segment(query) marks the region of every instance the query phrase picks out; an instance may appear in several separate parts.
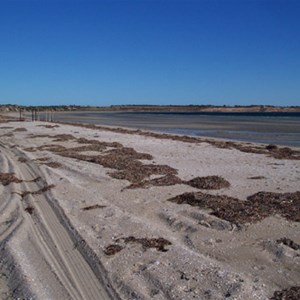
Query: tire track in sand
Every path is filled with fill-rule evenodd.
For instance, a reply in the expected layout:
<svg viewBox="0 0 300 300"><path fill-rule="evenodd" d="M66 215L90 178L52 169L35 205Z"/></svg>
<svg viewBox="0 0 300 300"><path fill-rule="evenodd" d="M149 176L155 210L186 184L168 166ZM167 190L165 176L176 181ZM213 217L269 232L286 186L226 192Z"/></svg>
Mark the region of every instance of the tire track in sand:
<svg viewBox="0 0 300 300"><path fill-rule="evenodd" d="M24 218L29 222L30 233L33 237L32 240L36 247L38 247L41 254L60 282L64 287L72 299L95 299L99 300L104 299L117 299L119 298L113 290L108 288L108 284L105 275L95 271L95 266L91 265L91 261L97 264L96 259L91 257L76 246L82 241L70 231L69 231L63 216L58 214L58 210L53 210L54 200L51 196L51 192L48 191L38 195L29 195L21 202L25 202L35 209L32 215L21 209ZM21 164L17 162L20 153L18 149L8 149L4 146L0 144L2 153L17 172L21 179L26 180L39 177L43 180L28 184L23 182L22 189L32 191L36 191L42 188L46 184L41 171L35 163L31 162Z"/></svg>

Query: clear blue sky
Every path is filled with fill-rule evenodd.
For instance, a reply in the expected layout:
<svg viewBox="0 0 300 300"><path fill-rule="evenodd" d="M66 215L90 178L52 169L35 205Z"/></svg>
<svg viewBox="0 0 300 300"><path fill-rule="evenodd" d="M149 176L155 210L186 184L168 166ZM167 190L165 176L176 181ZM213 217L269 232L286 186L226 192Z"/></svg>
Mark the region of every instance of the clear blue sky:
<svg viewBox="0 0 300 300"><path fill-rule="evenodd" d="M45 105L66 104L89 105L142 104L183 104L243 105L254 104L287 105L300 105L300 0L211 0L203 1L181 0L132 0L114 1L38 0L34 1L0 0L0 104L11 103L26 105Z"/></svg>

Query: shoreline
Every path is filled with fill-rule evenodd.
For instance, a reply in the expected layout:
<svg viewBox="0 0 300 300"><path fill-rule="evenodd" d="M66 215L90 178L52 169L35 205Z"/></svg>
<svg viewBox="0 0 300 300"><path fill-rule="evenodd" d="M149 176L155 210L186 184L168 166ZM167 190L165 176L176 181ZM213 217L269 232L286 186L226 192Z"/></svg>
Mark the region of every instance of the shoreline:
<svg viewBox="0 0 300 300"><path fill-rule="evenodd" d="M39 113L37 116L39 120L45 121L46 119L58 122L90 124L94 124L100 126L107 126L127 128L134 130L153 131L159 133L186 135L193 137L198 137L218 139L226 139L232 141L269 144L273 144L290 147L300 147L300 133L297 129L300 125L300 115L295 117L288 118L284 117L264 117L260 115L253 117L236 115L232 116L223 114L219 115L206 115L174 113L146 113L106 112L84 112L63 112ZM27 120L31 120L31 115L25 113L21 115ZM12 113L13 117L19 118L18 114Z"/></svg>
<svg viewBox="0 0 300 300"><path fill-rule="evenodd" d="M43 198L55 201L79 235L102 263L110 283L121 299L135 298L140 299L180 299L207 298L222 299L226 297L260 299L270 298L277 291L298 285L300 268L299 249L300 212L276 205L287 198L294 202L293 208L300 204L298 187L300 167L298 149L259 144L253 144L213 139L197 138L91 125L36 122L0 123L1 136L0 141L7 147L0 152L2 173L14 173L16 178L24 182L13 181L0 187L2 195L13 195L12 202L22 213L23 223L20 230L28 233L30 221L48 211L38 207ZM30 256L27 251L19 262L23 274L29 279L39 274L35 257ZM258 195L272 199L271 206L257 206L258 211L252 211L250 207L243 207L245 214L238 214L245 202L253 201L255 208ZM32 165L43 181L38 184L23 181L34 179L23 173ZM40 291L39 284L33 285L28 281L35 294L51 296L51 288ZM45 277L41 276L40 281L47 280L49 287L57 287L57 281L45 271ZM215 211L219 198L226 205L222 214ZM17 232L8 243L20 245L21 237ZM29 189L30 193L19 199L14 191L22 192ZM69 292L62 286L56 292L65 297ZM33 191L44 187L50 187L39 193ZM32 261L32 270L23 261ZM3 217L9 217L9 211L5 208ZM185 195L184 202L178 200L180 195ZM48 264L53 267L53 262L48 256ZM15 247L14 254L18 257L19 250ZM64 274L58 273L58 278L63 278ZM14 207L8 205L12 212Z"/></svg>

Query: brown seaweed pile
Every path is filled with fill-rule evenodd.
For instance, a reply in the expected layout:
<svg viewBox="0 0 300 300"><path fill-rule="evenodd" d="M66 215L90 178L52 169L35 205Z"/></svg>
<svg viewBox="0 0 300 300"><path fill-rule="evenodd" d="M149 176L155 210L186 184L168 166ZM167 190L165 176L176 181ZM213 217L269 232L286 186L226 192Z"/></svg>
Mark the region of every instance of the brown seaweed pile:
<svg viewBox="0 0 300 300"><path fill-rule="evenodd" d="M112 245L107 246L104 251L105 254L109 256L114 255L124 249L123 247L117 244L110 244Z"/></svg>
<svg viewBox="0 0 300 300"><path fill-rule="evenodd" d="M27 131L27 129L25 128L20 127L22 128L17 128L12 131L17 132L23 132Z"/></svg>
<svg viewBox="0 0 300 300"><path fill-rule="evenodd" d="M130 243L137 243L142 245L144 251L150 248L155 248L157 251L166 252L169 250L165 248L166 246L171 245L171 244L172 243L165 239L160 237L161 238L136 238L132 236L124 238L121 239L127 244Z"/></svg>
<svg viewBox="0 0 300 300"><path fill-rule="evenodd" d="M144 164L139 160L150 160L154 158L149 154L137 152L133 148L125 147L122 144L114 142L103 142L96 140L90 140L83 138L77 139L70 135L60 135L50 136L46 136L53 138L57 141L76 139L78 143L84 145L71 148L67 148L61 145L53 144L43 145L36 148L27 148L26 151L42 151L47 150L61 156L77 159L101 165L106 168L114 169L115 171L110 172L109 175L114 178L130 181L129 182L134 185L131 187L140 187L148 185L161 185L174 182L174 184L181 182L179 178L171 177L177 175L177 170L167 165ZM165 178L160 180L149 180L144 183L142 182L147 179L152 175L158 175ZM84 151L91 151L98 152L98 155L85 155Z"/></svg>
<svg viewBox="0 0 300 300"><path fill-rule="evenodd" d="M26 197L28 195L40 195L46 192L55 187L55 185L51 184L52 185L47 185L43 187L36 191L22 191L21 193L17 192L13 192L21 196L22 199ZM35 181L38 179L34 179Z"/></svg>
<svg viewBox="0 0 300 300"><path fill-rule="evenodd" d="M300 191L293 193L279 193L259 192L248 197L246 202L241 200L223 195L215 195L205 194L200 192L196 193L186 193L167 200L179 204L187 204L201 208L212 210L211 214L230 222L236 224L254 223L272 215L278 214L287 219L296 222L300 222Z"/></svg>
<svg viewBox="0 0 300 300"><path fill-rule="evenodd" d="M272 300L299 300L300 298L300 286L294 286L287 289L284 289L280 291L275 291L273 296L269 299Z"/></svg>
<svg viewBox="0 0 300 300"><path fill-rule="evenodd" d="M42 127L50 129L53 128L57 128L61 126L57 125L37 125L38 127Z"/></svg>
<svg viewBox="0 0 300 300"><path fill-rule="evenodd" d="M103 208L107 207L104 205L94 204L96 205L87 206L82 208L82 210L86 211L96 209Z"/></svg>
<svg viewBox="0 0 300 300"><path fill-rule="evenodd" d="M153 248L157 250L157 251L166 252L169 250L165 247L170 245L173 244L169 241L165 239L160 237L158 238L138 238L131 236L123 238L121 238L116 240L117 243L129 244L136 243L141 245L144 252L148 249ZM107 246L103 252L107 255L113 255L121 251L125 247L118 244L114 244Z"/></svg>
<svg viewBox="0 0 300 300"><path fill-rule="evenodd" d="M219 176L209 176L205 177L197 177L189 181L184 182L186 183L186 184L199 189L209 189L207 190L215 189L228 188L230 185L230 183L226 180L223 178Z"/></svg>
<svg viewBox="0 0 300 300"><path fill-rule="evenodd" d="M52 168L58 168L62 167L62 164L58 162L44 162L46 163L42 163L45 165Z"/></svg>
<svg viewBox="0 0 300 300"><path fill-rule="evenodd" d="M300 245L296 243L292 240L288 238L284 237L284 238L279 239L276 241L278 244L282 244L294 250L300 250Z"/></svg>
<svg viewBox="0 0 300 300"><path fill-rule="evenodd" d="M11 183L19 183L23 181L19 179L18 179L15 175L14 173L0 173L0 180L1 184L5 186L10 184Z"/></svg>
<svg viewBox="0 0 300 300"><path fill-rule="evenodd" d="M95 140L91 140L84 138L76 138L71 135L42 135L42 136L54 139L53 141L58 141L73 140L82 145L77 147L67 148L65 146L54 144L43 145L36 148L28 148L24 150L28 151L45 150L50 151L58 155L81 160L101 165L106 168L115 169L108 174L113 178L121 180L127 180L132 184L126 187L130 189L139 188L146 188L150 186L168 186L178 184L186 184L201 189L218 189L230 187L230 183L222 177L217 176L197 177L189 181L183 181L177 176L177 170L167 165L144 164L139 160L150 160L154 158L149 154L138 152L132 148L126 147L119 143L115 142L106 142ZM83 153L86 151L91 151L100 153L97 155L87 155ZM47 163L51 167L60 167L54 163ZM31 138L41 137L40 135L36 135ZM150 177L155 175L155 179Z"/></svg>
<svg viewBox="0 0 300 300"><path fill-rule="evenodd" d="M26 163L27 161L27 159L23 157L19 157L18 160L18 161L22 163Z"/></svg>

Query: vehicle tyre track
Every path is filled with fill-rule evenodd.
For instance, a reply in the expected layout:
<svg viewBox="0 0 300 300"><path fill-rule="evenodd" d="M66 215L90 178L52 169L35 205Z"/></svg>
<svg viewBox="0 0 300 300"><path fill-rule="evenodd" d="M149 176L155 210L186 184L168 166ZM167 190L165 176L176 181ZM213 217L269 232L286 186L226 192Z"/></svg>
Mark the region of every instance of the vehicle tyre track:
<svg viewBox="0 0 300 300"><path fill-rule="evenodd" d="M50 267L66 290L71 299L119 299L118 295L111 289L102 266L96 256L82 240L78 234L66 218L57 202L52 196L50 190L44 193L40 194L28 194L22 200L22 206L30 205L33 209L32 214L25 212L24 207L20 209L22 215L26 222L30 224L30 233L33 242ZM0 144L2 155L6 158L10 171L15 171L22 180L27 181L34 178L41 177L40 181L28 183L22 182L23 188L30 191L36 191L48 185L43 178L42 172L34 162L18 163L18 157L23 154L17 148L9 149Z"/></svg>

